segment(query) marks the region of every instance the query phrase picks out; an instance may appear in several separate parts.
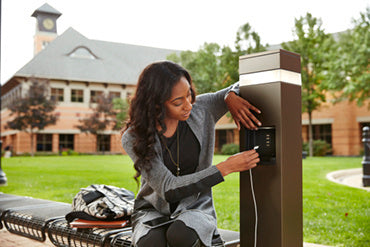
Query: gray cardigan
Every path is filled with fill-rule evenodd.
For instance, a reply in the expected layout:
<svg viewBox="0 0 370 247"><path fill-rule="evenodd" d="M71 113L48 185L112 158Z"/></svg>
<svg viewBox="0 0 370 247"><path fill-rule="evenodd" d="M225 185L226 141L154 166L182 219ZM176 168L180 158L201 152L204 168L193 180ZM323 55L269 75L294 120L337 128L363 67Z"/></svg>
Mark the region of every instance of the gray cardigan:
<svg viewBox="0 0 370 247"><path fill-rule="evenodd" d="M159 138L157 135L155 146L156 156L152 161L152 168L149 172L141 171L141 187L135 201L135 208L146 208L146 209L136 210L132 217L134 229L132 240L135 246L140 238L146 235L150 227L142 223L162 216L169 216L173 219L177 219L182 221L189 227L195 230L205 246L211 246L213 234L217 234L217 224L216 215L213 203L211 187L223 181L223 177L218 169L212 165L212 161L214 152L215 134L215 123L228 111L227 106L224 101L225 96L230 90L238 92L238 82L232 86L214 93L210 93L197 96L196 101L187 122L200 144L201 149L199 159L199 163L195 173L177 177L170 172L163 163L162 150ZM123 148L134 162L138 159L133 150L134 135L128 128L122 137L122 142ZM170 202L179 202L176 212L170 213Z"/></svg>

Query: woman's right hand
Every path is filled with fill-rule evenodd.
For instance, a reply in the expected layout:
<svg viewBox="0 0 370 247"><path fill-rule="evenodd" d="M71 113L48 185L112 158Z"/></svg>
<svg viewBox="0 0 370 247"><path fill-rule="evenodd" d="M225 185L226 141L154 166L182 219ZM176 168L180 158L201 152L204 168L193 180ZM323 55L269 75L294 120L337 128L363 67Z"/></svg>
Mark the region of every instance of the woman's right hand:
<svg viewBox="0 0 370 247"><path fill-rule="evenodd" d="M220 171L223 177L231 173L245 171L253 168L257 166L257 164L260 160L259 155L256 151L257 150L252 149L247 151L241 152L229 157L227 160L216 165L216 166Z"/></svg>

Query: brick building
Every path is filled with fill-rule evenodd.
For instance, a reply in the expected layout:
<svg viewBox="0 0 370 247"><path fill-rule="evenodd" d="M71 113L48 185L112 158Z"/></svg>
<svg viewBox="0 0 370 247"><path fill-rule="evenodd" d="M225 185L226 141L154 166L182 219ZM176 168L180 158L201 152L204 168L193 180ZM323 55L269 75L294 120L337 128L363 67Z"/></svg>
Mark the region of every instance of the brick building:
<svg viewBox="0 0 370 247"><path fill-rule="evenodd" d="M321 106L319 110L313 112L313 135L314 139L319 139L324 140L332 146L332 151L333 155L345 156L360 155L363 150L362 137L362 128L366 126L370 126L370 113L367 100L362 107L358 107L355 102L344 101L336 104L326 103ZM302 115L302 136L304 141L308 142L308 116L306 113Z"/></svg>

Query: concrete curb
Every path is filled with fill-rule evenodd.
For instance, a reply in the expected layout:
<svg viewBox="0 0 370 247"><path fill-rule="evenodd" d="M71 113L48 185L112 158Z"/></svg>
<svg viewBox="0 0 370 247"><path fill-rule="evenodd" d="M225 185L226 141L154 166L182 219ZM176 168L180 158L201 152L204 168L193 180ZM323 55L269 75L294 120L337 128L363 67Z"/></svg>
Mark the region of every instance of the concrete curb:
<svg viewBox="0 0 370 247"><path fill-rule="evenodd" d="M355 169L350 169L340 170L328 173L326 176L327 179L333 182L352 187L367 190L365 191L370 191L370 187L364 187L362 183L362 168L357 168Z"/></svg>

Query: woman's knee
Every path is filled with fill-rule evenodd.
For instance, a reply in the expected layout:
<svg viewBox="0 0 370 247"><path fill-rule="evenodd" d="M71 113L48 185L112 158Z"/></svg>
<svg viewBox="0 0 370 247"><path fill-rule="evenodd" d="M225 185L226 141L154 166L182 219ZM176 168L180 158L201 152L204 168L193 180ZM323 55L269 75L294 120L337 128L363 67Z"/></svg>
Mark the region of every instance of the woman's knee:
<svg viewBox="0 0 370 247"><path fill-rule="evenodd" d="M196 232L192 229L186 226L182 221L178 220L177 220L170 225L167 231L167 241L169 245L169 246L174 247L174 246L179 247L190 247L194 246L199 239L199 238Z"/></svg>
<svg viewBox="0 0 370 247"><path fill-rule="evenodd" d="M151 229L146 235L139 239L136 246L139 247L149 247L154 246L163 247L167 247L166 234L166 229L164 228L154 228L156 229Z"/></svg>

